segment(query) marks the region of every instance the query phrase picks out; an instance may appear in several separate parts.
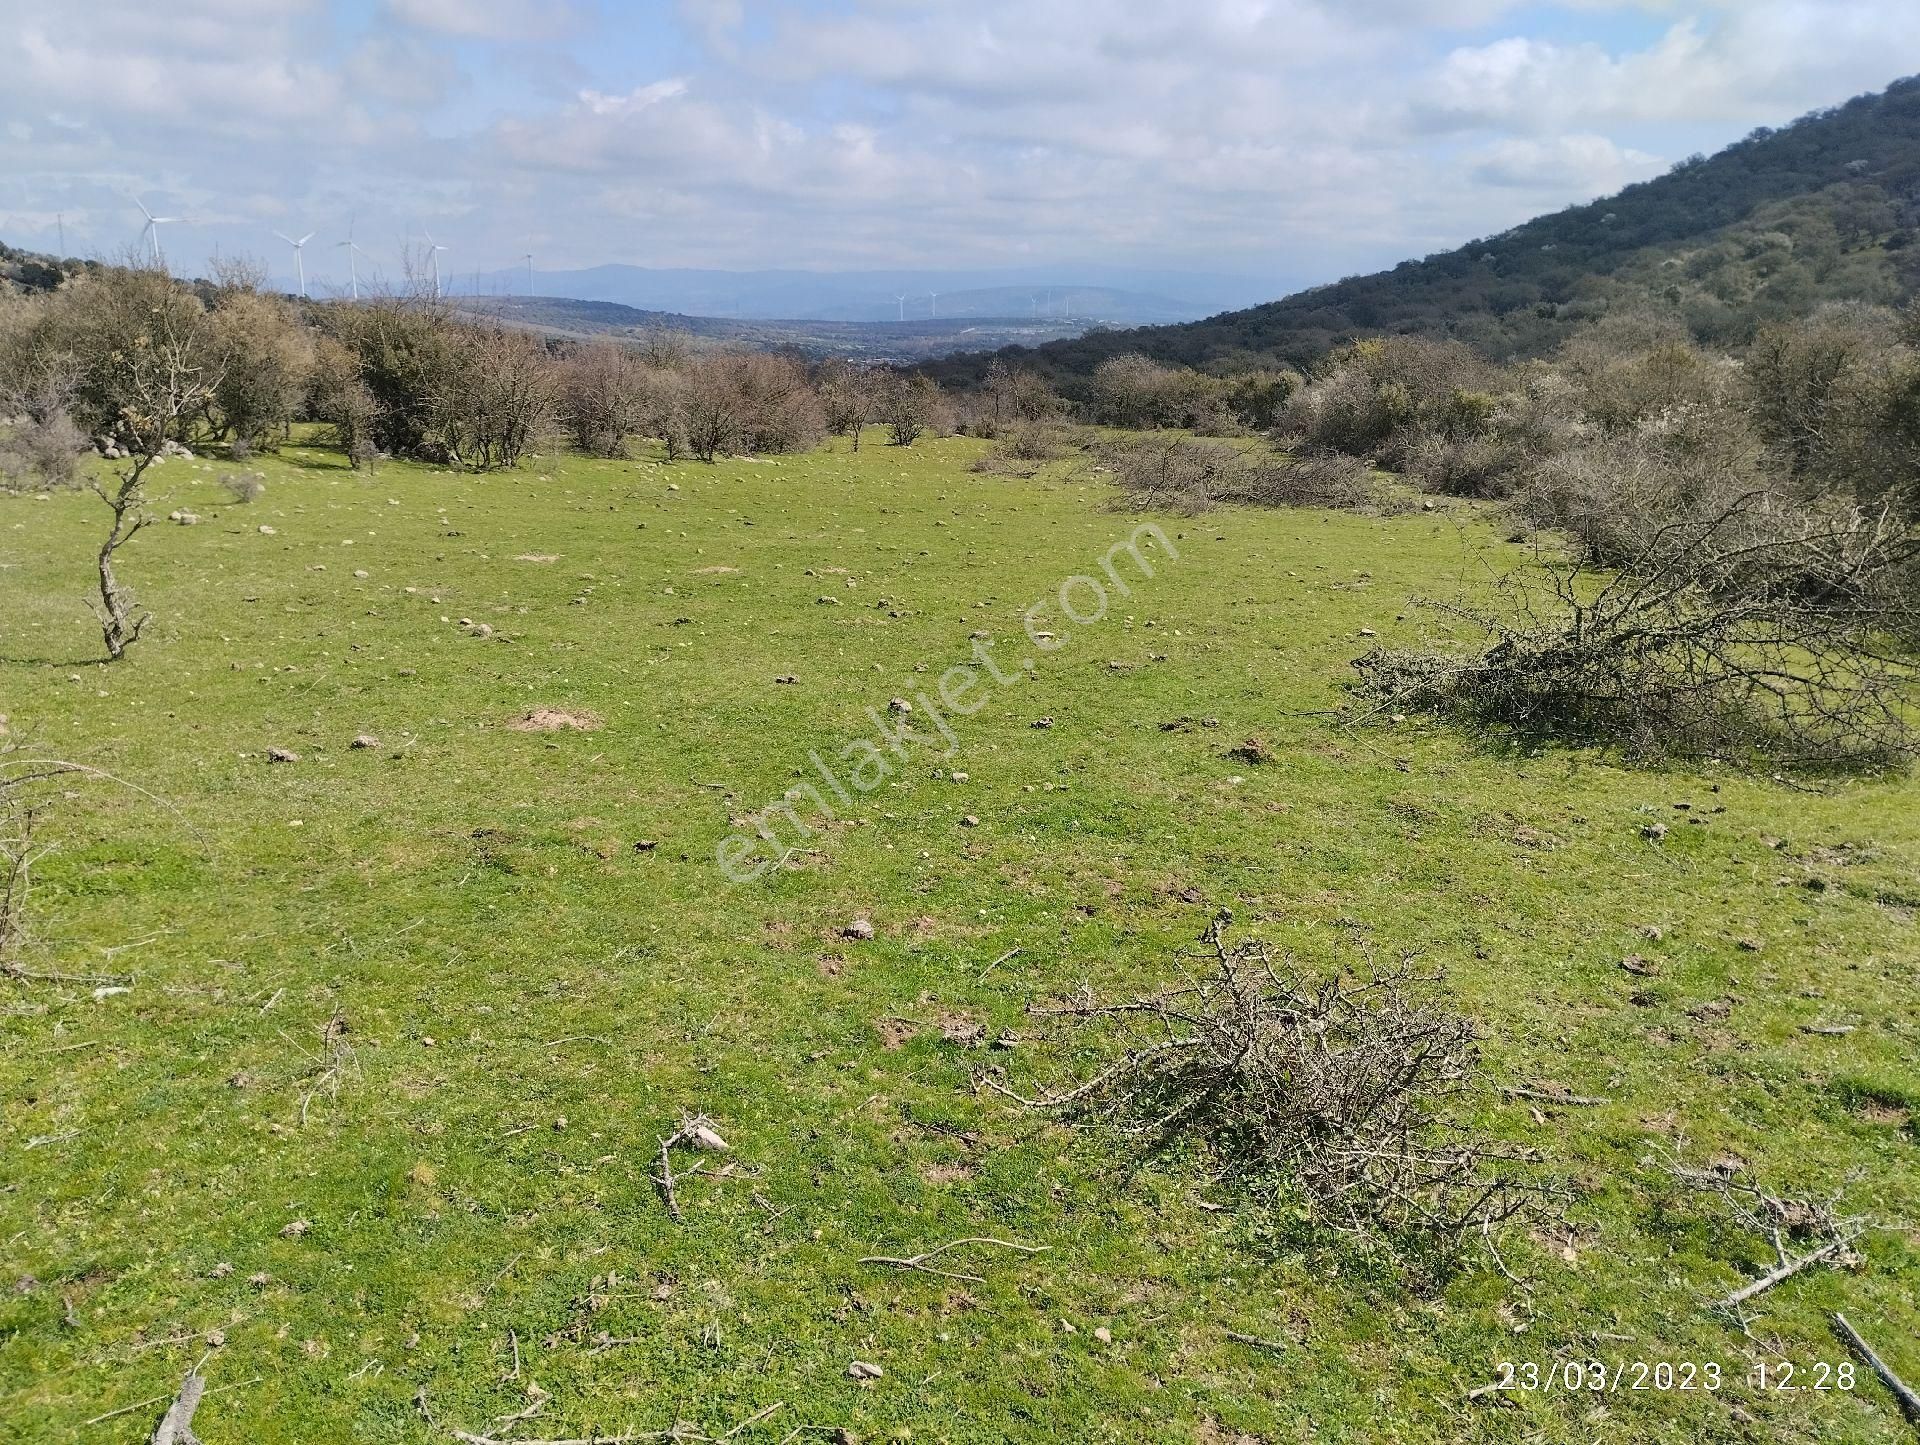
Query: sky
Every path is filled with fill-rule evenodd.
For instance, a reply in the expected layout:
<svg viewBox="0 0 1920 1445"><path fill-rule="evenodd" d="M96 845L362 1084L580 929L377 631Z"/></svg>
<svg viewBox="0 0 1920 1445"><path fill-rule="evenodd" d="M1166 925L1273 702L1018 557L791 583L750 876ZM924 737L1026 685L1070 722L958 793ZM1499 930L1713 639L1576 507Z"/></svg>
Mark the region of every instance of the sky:
<svg viewBox="0 0 1920 1445"><path fill-rule="evenodd" d="M349 224L368 269L394 277L431 231L448 272L503 269L532 251L541 272L603 263L732 269L1017 268L1117 265L1246 275L1282 291L1446 248L1660 173L1676 160L1920 71L1920 4L1901 0L821 0L72 0L0 0L0 240L109 258L140 239L140 203L177 220L160 231L173 270L200 273L213 253L253 255L291 276L291 250L272 233L315 234L304 255L315 291L345 280Z"/></svg>

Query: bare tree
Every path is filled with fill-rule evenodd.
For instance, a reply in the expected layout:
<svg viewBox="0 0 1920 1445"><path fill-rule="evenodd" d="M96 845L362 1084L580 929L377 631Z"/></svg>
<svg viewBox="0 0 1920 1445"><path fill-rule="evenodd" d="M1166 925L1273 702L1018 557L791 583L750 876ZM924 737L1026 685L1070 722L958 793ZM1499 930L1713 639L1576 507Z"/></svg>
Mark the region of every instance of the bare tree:
<svg viewBox="0 0 1920 1445"><path fill-rule="evenodd" d="M580 451L598 457L619 457L626 454L626 438L639 429L643 405L642 366L633 353L611 340L599 339L579 348L562 363L559 375L560 406L573 444Z"/></svg>
<svg viewBox="0 0 1920 1445"><path fill-rule="evenodd" d="M822 364L814 379L820 400L826 428L830 435L844 435L850 438L852 450L858 452L864 427L870 422L875 412L878 389L873 371L844 359L836 358Z"/></svg>
<svg viewBox="0 0 1920 1445"><path fill-rule="evenodd" d="M876 416L889 427L892 445L911 446L925 431L950 426L951 410L937 384L924 374L916 373L910 376L890 372L880 384Z"/></svg>

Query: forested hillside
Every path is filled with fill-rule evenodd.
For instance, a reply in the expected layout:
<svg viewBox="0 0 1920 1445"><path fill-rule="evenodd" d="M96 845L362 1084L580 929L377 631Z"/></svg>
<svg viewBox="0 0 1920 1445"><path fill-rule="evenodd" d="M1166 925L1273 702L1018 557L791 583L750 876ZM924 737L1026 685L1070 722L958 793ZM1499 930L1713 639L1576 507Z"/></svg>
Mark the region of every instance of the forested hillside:
<svg viewBox="0 0 1920 1445"><path fill-rule="evenodd" d="M1626 304L1653 304L1673 312L1705 343L1737 349L1766 323L1805 313L1826 299L1898 302L1920 284L1920 79L1910 79L1777 130L1761 129L1712 158L1690 157L1666 175L1601 201L1536 219L1513 230L1377 274L1348 279L1261 306L1182 325L1101 332L1016 353L1072 394L1081 393L1099 362L1129 352L1221 373L1277 364L1304 366L1344 340L1371 333L1457 337L1499 360L1548 353L1593 318ZM952 357L930 368L942 381L964 383L983 377L988 355Z"/></svg>

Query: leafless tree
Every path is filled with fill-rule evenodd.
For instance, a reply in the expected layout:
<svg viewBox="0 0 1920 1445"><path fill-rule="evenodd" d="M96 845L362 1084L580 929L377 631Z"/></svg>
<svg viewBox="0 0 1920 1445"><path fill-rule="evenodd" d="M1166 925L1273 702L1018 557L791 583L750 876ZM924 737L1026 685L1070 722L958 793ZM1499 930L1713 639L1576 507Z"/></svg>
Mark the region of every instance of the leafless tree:
<svg viewBox="0 0 1920 1445"><path fill-rule="evenodd" d="M630 350L608 339L599 339L580 347L562 362L559 375L560 406L573 446L589 455L612 458L626 455L626 438L639 430L643 416L642 364Z"/></svg>
<svg viewBox="0 0 1920 1445"><path fill-rule="evenodd" d="M859 451L863 430L873 418L877 405L879 386L875 375L871 370L841 358L833 358L818 367L814 382L820 401L825 426L829 435L844 435L850 439L852 451Z"/></svg>

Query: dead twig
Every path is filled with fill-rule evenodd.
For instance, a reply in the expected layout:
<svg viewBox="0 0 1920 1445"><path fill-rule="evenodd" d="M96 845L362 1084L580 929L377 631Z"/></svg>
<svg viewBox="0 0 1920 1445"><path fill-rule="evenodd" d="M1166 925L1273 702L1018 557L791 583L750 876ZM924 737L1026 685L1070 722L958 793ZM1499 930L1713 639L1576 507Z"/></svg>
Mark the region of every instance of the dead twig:
<svg viewBox="0 0 1920 1445"><path fill-rule="evenodd" d="M1913 1424L1920 1426L1920 1395L1902 1381L1868 1344L1842 1313L1836 1312L1832 1315L1833 1328L1894 1395L1904 1416Z"/></svg>
<svg viewBox="0 0 1920 1445"><path fill-rule="evenodd" d="M879 1265L904 1270L913 1270L956 1280L979 1283L985 1283L983 1276L955 1272L932 1267L927 1262L953 1250L972 1245L990 1245L1030 1255L1047 1251L1051 1247L1030 1245L988 1237L964 1237L911 1257L897 1257L877 1256L860 1258L857 1263L865 1265Z"/></svg>
<svg viewBox="0 0 1920 1445"><path fill-rule="evenodd" d="M1569 1093L1539 1090L1516 1086L1501 1086L1499 1092L1504 1095L1560 1106L1575 1107L1599 1107L1611 1101L1604 1097L1576 1095Z"/></svg>
<svg viewBox="0 0 1920 1445"><path fill-rule="evenodd" d="M1285 1342L1256 1336L1225 1328L1222 1332L1227 1339L1251 1346L1283 1353L1288 1347Z"/></svg>

